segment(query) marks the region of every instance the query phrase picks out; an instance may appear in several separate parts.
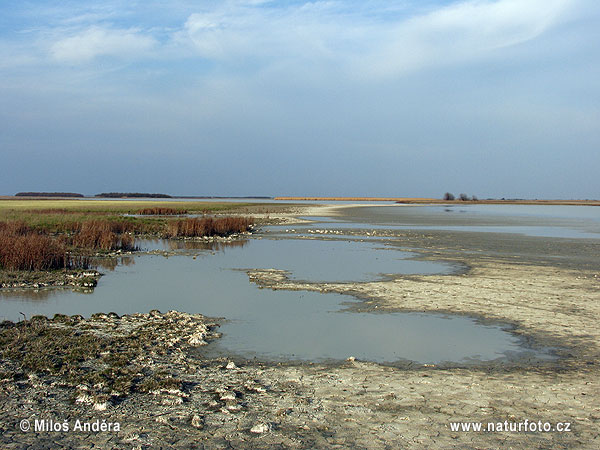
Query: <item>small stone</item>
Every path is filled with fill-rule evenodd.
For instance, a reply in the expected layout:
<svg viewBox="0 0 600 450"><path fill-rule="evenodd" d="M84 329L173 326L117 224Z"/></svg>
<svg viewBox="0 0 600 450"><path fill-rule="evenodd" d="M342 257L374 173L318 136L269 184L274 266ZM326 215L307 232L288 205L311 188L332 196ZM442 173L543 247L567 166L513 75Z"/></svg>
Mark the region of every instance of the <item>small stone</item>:
<svg viewBox="0 0 600 450"><path fill-rule="evenodd" d="M352 362L356 360L357 359L353 356L351 356L347 358L346 361Z"/></svg>
<svg viewBox="0 0 600 450"><path fill-rule="evenodd" d="M204 427L204 421L202 417L196 414L194 414L191 420L191 425L196 428L200 429Z"/></svg>
<svg viewBox="0 0 600 450"><path fill-rule="evenodd" d="M226 401L231 400L231 401L236 399L236 395L234 393L230 392L223 394L220 397L221 400Z"/></svg>
<svg viewBox="0 0 600 450"><path fill-rule="evenodd" d="M100 403L95 403L93 406L94 410L101 411L107 410L108 404L107 402L102 402Z"/></svg>
<svg viewBox="0 0 600 450"><path fill-rule="evenodd" d="M263 423L259 423L255 425L250 429L251 434L252 433L254 433L259 434L267 432L270 430L270 426L267 424Z"/></svg>
<svg viewBox="0 0 600 450"><path fill-rule="evenodd" d="M227 365L226 364L226 369L235 369L237 367L233 361L229 361Z"/></svg>

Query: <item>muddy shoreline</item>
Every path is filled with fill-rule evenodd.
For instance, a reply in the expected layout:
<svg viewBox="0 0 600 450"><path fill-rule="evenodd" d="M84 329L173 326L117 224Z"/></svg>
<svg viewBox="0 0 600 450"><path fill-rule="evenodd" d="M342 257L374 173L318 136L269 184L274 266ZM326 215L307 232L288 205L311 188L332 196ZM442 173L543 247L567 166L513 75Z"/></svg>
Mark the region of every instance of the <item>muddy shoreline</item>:
<svg viewBox="0 0 600 450"><path fill-rule="evenodd" d="M131 356L131 361L177 381L179 390L154 388L155 393L134 388L124 396L105 399L104 409L92 403L73 401L84 392L105 388L71 381L61 374L28 370L18 358L2 359L0 390L2 448L51 448L58 446L72 448L92 442L102 448L334 448L594 448L600 447L600 391L597 384L600 377L600 244L594 240L550 239L511 235L495 238L479 233L377 230L378 234L403 250L413 249L421 258L441 259L461 264L465 270L446 275L399 276L388 280L360 283L305 283L289 280L282 271L249 271L250 280L266 288L314 290L349 294L362 300L350 309L383 312L410 311L469 315L484 321L507 323L532 346L555 347L559 359L550 361L472 364L465 366L404 365L390 366L353 360L330 364L294 363L281 364L223 357L207 358L185 338L170 346L135 333L124 334L121 322L152 323L149 315L59 320L61 327L71 327L75 337L98 331L94 320L104 323L102 330L107 339L134 339L144 351ZM20 420L39 418L71 421L77 419L120 421L119 433L76 433L20 432ZM518 422L522 420L572 423L569 433L454 432L449 422ZM220 321L181 313L154 315L158 331L163 323L188 333L195 327L208 332ZM337 214L360 214L360 208L342 208ZM75 363L94 371L89 358Z"/></svg>

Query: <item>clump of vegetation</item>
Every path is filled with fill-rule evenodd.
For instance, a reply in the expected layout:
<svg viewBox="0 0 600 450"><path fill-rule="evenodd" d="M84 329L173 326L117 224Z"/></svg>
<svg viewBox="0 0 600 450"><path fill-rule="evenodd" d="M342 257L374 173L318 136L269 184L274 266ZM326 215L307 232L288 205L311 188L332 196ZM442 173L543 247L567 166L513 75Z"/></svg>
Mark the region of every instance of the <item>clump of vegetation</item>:
<svg viewBox="0 0 600 450"><path fill-rule="evenodd" d="M0 222L0 269L12 271L43 271L61 269L88 269L90 261L85 251L94 250L112 251L117 250L131 251L136 249L133 235L127 232L135 227L127 222L96 220L92 220L83 223L71 222L65 222L63 231L71 235L51 235L45 228L33 228L21 221L14 221Z"/></svg>
<svg viewBox="0 0 600 450"><path fill-rule="evenodd" d="M178 209L166 207L152 207L150 208L144 208L139 210L137 214L144 215L180 215L187 214L189 211L182 209Z"/></svg>
<svg viewBox="0 0 600 450"><path fill-rule="evenodd" d="M94 220L80 223L80 230L72 237L72 242L75 247L97 250L103 250L107 251L120 250L128 251L135 250L134 239L132 235L126 233L134 228L130 223L104 220Z"/></svg>
<svg viewBox="0 0 600 450"><path fill-rule="evenodd" d="M34 233L22 234L16 234L2 231L0 234L0 268L10 270L21 270L34 271L58 269L71 267L72 263L67 254L65 246L57 240L50 237Z"/></svg>
<svg viewBox="0 0 600 450"><path fill-rule="evenodd" d="M225 236L236 233L248 232L253 224L253 219L245 217L228 217L218 218L206 217L204 218L194 218L175 220L168 223L166 234L169 237L191 237L214 236Z"/></svg>
<svg viewBox="0 0 600 450"><path fill-rule="evenodd" d="M474 195L471 197L464 193L460 193L459 196L458 200L463 201L478 201L478 197ZM455 197L452 193L446 192L443 197L443 200L448 201L454 201Z"/></svg>
<svg viewBox="0 0 600 450"><path fill-rule="evenodd" d="M22 221L13 221L11 222L0 222L0 268L7 270L21 270L34 271L70 268L81 261L70 260L63 242L44 235L31 229Z"/></svg>

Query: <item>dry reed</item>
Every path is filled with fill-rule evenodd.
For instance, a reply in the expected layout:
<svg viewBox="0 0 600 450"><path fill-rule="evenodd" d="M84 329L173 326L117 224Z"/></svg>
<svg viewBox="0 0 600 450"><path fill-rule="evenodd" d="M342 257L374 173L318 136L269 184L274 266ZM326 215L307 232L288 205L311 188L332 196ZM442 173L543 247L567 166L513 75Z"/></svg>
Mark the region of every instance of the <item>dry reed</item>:
<svg viewBox="0 0 600 450"><path fill-rule="evenodd" d="M203 218L191 218L171 221L167 225L166 235L169 237L192 237L215 236L227 236L231 234L249 231L253 223L253 219L245 217L226 217L218 218L207 217Z"/></svg>

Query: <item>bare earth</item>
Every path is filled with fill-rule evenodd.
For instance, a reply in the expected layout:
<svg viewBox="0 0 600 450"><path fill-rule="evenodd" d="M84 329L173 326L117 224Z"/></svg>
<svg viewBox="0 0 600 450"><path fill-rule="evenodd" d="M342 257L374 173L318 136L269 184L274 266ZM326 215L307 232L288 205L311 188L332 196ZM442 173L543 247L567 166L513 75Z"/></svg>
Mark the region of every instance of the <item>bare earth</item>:
<svg viewBox="0 0 600 450"><path fill-rule="evenodd" d="M288 280L284 271L249 271L249 280L269 289L303 289L345 293L364 299L356 309L384 311L411 311L455 313L508 324L533 347L554 347L557 360L437 366L409 365L394 367L357 361L334 364L274 364L203 357L196 345L179 342L171 350L177 357L165 357L165 353L148 350L144 364L174 374L183 381L181 391L146 393L134 393L118 402L108 402L106 409L71 400L84 387L72 386L57 377L32 374L18 381L4 379L0 384L1 448L44 448L94 446L104 448L255 448L478 449L505 448L526 449L600 448L600 276L598 240L581 241L567 240L549 244L547 239L516 237L501 240L440 232L423 233L405 232L388 233L400 246L423 249L420 257L444 259L460 263L467 269L454 275L404 276L387 281L343 284L304 284ZM73 420L77 417L121 422L120 432L76 433L20 432L18 421L37 417ZM570 432L458 432L450 430L450 422L525 422L570 422ZM191 323L187 315L170 315L172 323ZM564 258L554 258L555 249L572 249L563 251ZM118 329L121 318L106 328Z"/></svg>

